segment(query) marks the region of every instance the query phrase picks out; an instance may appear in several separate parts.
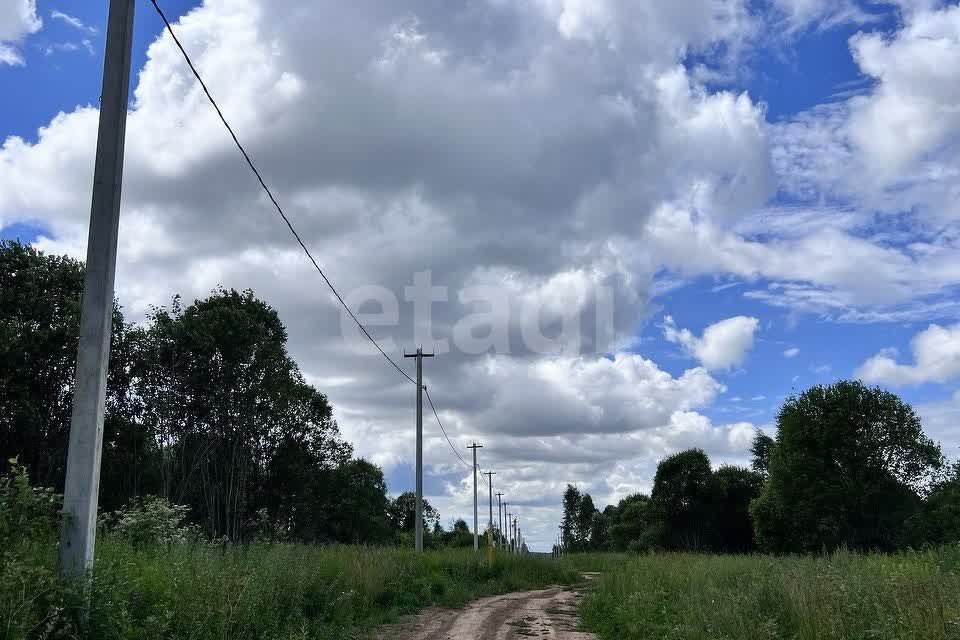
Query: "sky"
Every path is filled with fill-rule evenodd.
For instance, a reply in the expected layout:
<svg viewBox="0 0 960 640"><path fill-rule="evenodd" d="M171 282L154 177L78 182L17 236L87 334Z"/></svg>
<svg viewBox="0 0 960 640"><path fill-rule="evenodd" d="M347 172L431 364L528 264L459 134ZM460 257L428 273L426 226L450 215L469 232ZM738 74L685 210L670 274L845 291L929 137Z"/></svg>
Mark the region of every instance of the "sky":
<svg viewBox="0 0 960 640"><path fill-rule="evenodd" d="M162 0L179 37L314 255L387 352L412 374L412 360L400 357L420 344L438 354L424 363L425 379L449 437L465 458L470 441L483 444L477 460L508 500L533 548L547 550L555 535L563 487L573 482L603 506L650 487L658 459L687 447L703 447L714 464L747 464L749 443L757 429L772 431L783 398L814 385L852 377L890 389L917 407L927 432L956 459L960 399L960 11L957 3L932 0L355 0ZM355 331L288 233L239 156L148 1L137 0L117 274L117 297L132 322L180 292L187 300L204 296L217 286L250 288L276 308L289 330L289 349L309 380L330 397L343 435L361 455L382 466L393 494L413 487L414 388ZM107 2L0 0L0 239L20 238L48 252L85 257ZM425 494L447 522L472 515L473 479L431 420L425 420Z"/></svg>

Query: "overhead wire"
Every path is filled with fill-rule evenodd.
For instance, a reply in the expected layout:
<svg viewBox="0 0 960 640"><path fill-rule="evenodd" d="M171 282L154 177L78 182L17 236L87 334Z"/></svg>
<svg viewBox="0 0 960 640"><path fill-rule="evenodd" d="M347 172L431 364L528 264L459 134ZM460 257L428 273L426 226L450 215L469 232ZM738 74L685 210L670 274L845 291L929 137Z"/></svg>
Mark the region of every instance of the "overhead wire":
<svg viewBox="0 0 960 640"><path fill-rule="evenodd" d="M279 203L226 118L191 59L173 30L170 22L156 0L150 1L164 23L167 31L180 51L191 71L248 165L289 230L335 297L367 338L387 361L405 378L411 383L416 384L415 380L398 365L384 350L345 302L339 292L317 262Z"/></svg>
<svg viewBox="0 0 960 640"><path fill-rule="evenodd" d="M449 446L460 461L467 467L472 469L473 465L467 462L461 455L449 437L445 429L439 416L431 396L427 387L424 385L424 391L437 422Z"/></svg>
<svg viewBox="0 0 960 640"><path fill-rule="evenodd" d="M269 187L253 160L239 139L172 27L166 15L156 0L150 0L152 4L165 26L166 30L181 53L186 63L247 164L290 232L339 303L366 337L383 357L409 382L416 384L416 381L391 358L353 312L316 260ZM443 425L427 388L423 387L442 433L450 447L460 461L471 469L471 464L466 462L449 437Z"/></svg>

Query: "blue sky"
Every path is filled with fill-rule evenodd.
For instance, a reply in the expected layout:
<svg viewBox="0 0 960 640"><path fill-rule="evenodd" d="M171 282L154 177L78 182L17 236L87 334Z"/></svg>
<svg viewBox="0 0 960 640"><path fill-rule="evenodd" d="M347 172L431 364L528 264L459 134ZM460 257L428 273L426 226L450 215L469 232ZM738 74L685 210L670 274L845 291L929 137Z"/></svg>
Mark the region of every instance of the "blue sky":
<svg viewBox="0 0 960 640"><path fill-rule="evenodd" d="M401 296L413 273L428 268L454 301L471 286L490 285L505 292L514 310L530 299L545 302L541 314L588 313L601 284L618 296L617 342L594 354L452 353L427 364L441 412L456 442L487 441L484 464L503 471L496 481L529 502L533 540L549 541L552 506L566 481L579 483L601 503L647 487L659 456L683 446L703 446L716 462L745 462L745 432L771 426L782 398L811 385L859 375L893 390L920 408L932 434L959 454L953 420L960 410L960 329L956 296L960 278L960 124L951 87L960 86L960 10L956 3L919 0L691 0L689 7L659 0L640 6L621 0L496 3L362 2L341 11L304 0L219 0L202 3L164 0L164 7L270 181L339 285L348 293L374 284ZM163 26L149 2L137 0L133 65L141 100L131 114L117 293L131 317L179 292L199 297L217 284L255 288L290 326L292 352L306 373L334 401L345 436L384 469L392 491L412 488L411 416L404 391L361 345L344 346L335 311L274 219L167 38L147 57ZM21 62L1 65L0 126L0 238L37 242L45 250L82 256L92 162L91 113L99 92L106 4L37 1L42 27L0 28ZM448 520L473 500L467 477L432 426L427 427L427 493ZM402 304L398 325L374 328L402 350L414 332L410 309ZM447 337L466 307L455 304L440 308L435 332ZM564 288L584 285L583 309ZM524 319L511 313L507 329L514 336Z"/></svg>

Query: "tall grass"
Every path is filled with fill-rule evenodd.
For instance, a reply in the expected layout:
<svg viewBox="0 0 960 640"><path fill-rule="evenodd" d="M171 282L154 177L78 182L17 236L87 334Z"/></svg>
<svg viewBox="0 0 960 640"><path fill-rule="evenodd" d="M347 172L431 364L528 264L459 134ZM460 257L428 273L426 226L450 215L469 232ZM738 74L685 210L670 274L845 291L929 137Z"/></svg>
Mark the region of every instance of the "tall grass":
<svg viewBox="0 0 960 640"><path fill-rule="evenodd" d="M888 555L864 555L845 553L819 557L717 556L685 554L664 554L632 557L599 555L567 560L569 566L606 571L584 601L581 612L585 625L605 639L750 640L785 638L798 640L869 639L883 640L960 639L960 550L954 549Z"/></svg>
<svg viewBox="0 0 960 640"><path fill-rule="evenodd" d="M3 623L14 615L17 602L0 602L0 637L42 636L48 627L63 635L104 640L135 639L249 640L330 639L350 638L356 632L428 605L457 606L479 596L575 581L577 573L545 558L497 556L493 567L487 567L485 555L478 557L470 550L446 550L416 555L412 551L386 548L336 547L323 548L300 545L252 546L241 550L196 545L152 546L138 549L108 536L99 538L88 625L82 630L74 623L76 598L67 593L59 621L49 617L49 611L37 610L32 621L22 618L4 634ZM24 601L33 597L24 591ZM52 554L42 562L53 562Z"/></svg>

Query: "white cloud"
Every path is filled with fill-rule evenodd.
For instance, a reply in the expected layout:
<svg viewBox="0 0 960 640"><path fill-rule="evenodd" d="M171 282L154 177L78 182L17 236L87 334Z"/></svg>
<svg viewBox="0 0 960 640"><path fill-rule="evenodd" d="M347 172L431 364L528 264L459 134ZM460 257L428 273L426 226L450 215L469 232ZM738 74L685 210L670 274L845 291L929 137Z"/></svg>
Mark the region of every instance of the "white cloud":
<svg viewBox="0 0 960 640"><path fill-rule="evenodd" d="M36 14L35 0L0 0L0 64L15 65L23 65L25 61L17 46L26 36L38 32L42 27L42 21Z"/></svg>
<svg viewBox="0 0 960 640"><path fill-rule="evenodd" d="M866 381L897 385L913 385L931 382L943 383L960 376L960 323L949 327L932 325L912 338L911 349L914 360L914 364L901 364L896 361L897 352L891 349L885 350L870 358L858 369L856 375Z"/></svg>
<svg viewBox="0 0 960 640"><path fill-rule="evenodd" d="M91 34L97 34L97 29L84 23L78 18L58 10L52 10L50 15L52 19L58 20L78 30Z"/></svg>
<svg viewBox="0 0 960 640"><path fill-rule="evenodd" d="M800 353L800 349L796 347L786 349L783 353L783 356L788 359L796 357Z"/></svg>
<svg viewBox="0 0 960 640"><path fill-rule="evenodd" d="M919 11L909 17L906 27L890 39L879 33L861 34L850 40L853 54L862 71L878 81L877 87L868 97L854 101L850 124L852 141L861 149L868 167L887 180L894 180L918 158L935 149L960 130L960 112L955 108L960 99L960 6L951 6L938 11Z"/></svg>
<svg viewBox="0 0 960 640"><path fill-rule="evenodd" d="M700 338L687 329L678 329L672 317L666 316L662 325L664 336L668 341L679 344L690 354L695 357L709 370L728 369L742 363L754 342L754 335L759 327L759 320L753 317L741 316L726 319L708 326Z"/></svg>
<svg viewBox="0 0 960 640"><path fill-rule="evenodd" d="M783 17L787 27L788 32L801 30L808 27L828 28L846 23L864 24L876 20L876 16L864 10L856 0L773 0L773 4Z"/></svg>
<svg viewBox="0 0 960 640"><path fill-rule="evenodd" d="M491 398L490 406L472 418L474 426L494 433L501 432L532 435L627 433L648 430L666 425L674 413L708 405L724 387L701 368L690 369L677 378L659 369L655 363L635 354L618 354L611 359L594 357L556 358L528 363L511 358L490 358L477 365L476 375L470 376L483 385L475 391Z"/></svg>
<svg viewBox="0 0 960 640"><path fill-rule="evenodd" d="M921 417L925 434L936 442L940 443L945 455L952 460L960 459L960 391L955 391L948 399L924 403L916 406L917 411Z"/></svg>

